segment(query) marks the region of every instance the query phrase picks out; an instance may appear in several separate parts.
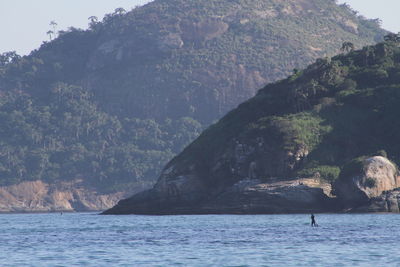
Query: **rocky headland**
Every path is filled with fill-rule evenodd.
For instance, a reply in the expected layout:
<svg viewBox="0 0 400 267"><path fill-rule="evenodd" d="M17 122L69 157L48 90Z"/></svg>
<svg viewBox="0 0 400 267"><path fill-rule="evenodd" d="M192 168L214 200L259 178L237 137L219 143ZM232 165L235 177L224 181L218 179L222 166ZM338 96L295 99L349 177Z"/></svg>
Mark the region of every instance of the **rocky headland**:
<svg viewBox="0 0 400 267"><path fill-rule="evenodd" d="M286 79L266 86L253 98L242 104L204 132L180 154L167 164L153 188L121 201L113 208L103 214L145 214L262 213L357 212L399 212L400 180L397 166L400 148L397 137L400 127L398 121L400 94L400 56L399 39L397 35L388 35L385 42L328 59L321 59L304 70L296 72Z"/></svg>
<svg viewBox="0 0 400 267"><path fill-rule="evenodd" d="M377 156L365 159L361 169L356 173L333 184L321 181L320 177L293 179L282 181L264 181L257 179L247 179L241 180L218 193L210 194L205 189L202 194L193 189L199 186L194 180L183 187L183 183L168 183L163 186L158 184L155 188L141 193L131 198L121 201L113 208L103 214L211 214L272 214L295 213L342 212L399 212L400 202L400 178L397 168L385 157ZM192 186L192 190L186 190ZM336 195L332 194L333 190Z"/></svg>

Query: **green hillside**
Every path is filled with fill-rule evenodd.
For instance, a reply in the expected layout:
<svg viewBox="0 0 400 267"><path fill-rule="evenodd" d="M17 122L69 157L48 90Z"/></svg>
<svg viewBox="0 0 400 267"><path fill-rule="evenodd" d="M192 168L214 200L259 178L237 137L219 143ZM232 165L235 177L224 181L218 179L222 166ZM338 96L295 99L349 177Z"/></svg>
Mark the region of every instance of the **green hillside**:
<svg viewBox="0 0 400 267"><path fill-rule="evenodd" d="M376 20L367 20L358 16L346 6L340 6L331 0L312 0L308 1L246 0L158 0L128 12L118 9L100 22L92 17L89 30L71 29L59 32L57 38L44 44L28 56L21 57L12 52L0 55L0 91L2 96L0 106L0 185L6 185L28 180L54 181L81 178L102 191L122 190L139 185L145 186L152 183L165 163L179 152L207 126L239 103L253 96L258 88L269 82L275 81L319 58L337 53L343 41L351 41L357 48L381 40L385 33ZM287 100L277 96L270 108L279 106Z"/></svg>
<svg viewBox="0 0 400 267"><path fill-rule="evenodd" d="M83 86L94 93L95 98L107 112L121 116L149 117L162 120L167 117L173 119L189 116L205 124L210 123L255 94L257 90L266 84L286 77L295 68L304 67L320 57L337 54L342 43L348 40L359 47L381 41L385 33L376 20L367 20L356 16L347 6L337 6L333 0L284 1L268 0L239 1L203 0L158 0L127 13L120 10L105 17L103 23L92 21L90 30L82 31L75 29L60 33L59 38L42 46L39 50L32 53L30 59L39 58L44 64L35 64L37 76L28 86L39 86L40 90L45 90L44 86L60 81Z"/></svg>
<svg viewBox="0 0 400 267"><path fill-rule="evenodd" d="M183 173L188 173L184 166L196 166L196 170L202 170L201 177L213 185L231 183L248 177L250 170L256 176L267 181L276 178L285 180L295 177L317 177L329 182L336 180L339 176L348 177L350 172L357 173L363 158L375 155L387 156L396 163L400 164L400 147L398 140L400 129L399 117L400 113L400 36L392 34L386 37L387 41L373 46L367 46L360 50L336 56L331 59L319 59L313 64L286 79L266 86L253 98L242 104L208 129L179 155L167 165L166 170L172 167Z"/></svg>

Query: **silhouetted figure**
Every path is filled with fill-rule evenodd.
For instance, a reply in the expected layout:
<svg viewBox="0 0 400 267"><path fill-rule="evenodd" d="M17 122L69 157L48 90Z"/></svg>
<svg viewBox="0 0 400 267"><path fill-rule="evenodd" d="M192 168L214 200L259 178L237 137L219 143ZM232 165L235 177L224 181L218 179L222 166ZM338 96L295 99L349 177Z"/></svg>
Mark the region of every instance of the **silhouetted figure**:
<svg viewBox="0 0 400 267"><path fill-rule="evenodd" d="M311 214L311 225L312 227L316 227L318 225L316 223L314 214Z"/></svg>

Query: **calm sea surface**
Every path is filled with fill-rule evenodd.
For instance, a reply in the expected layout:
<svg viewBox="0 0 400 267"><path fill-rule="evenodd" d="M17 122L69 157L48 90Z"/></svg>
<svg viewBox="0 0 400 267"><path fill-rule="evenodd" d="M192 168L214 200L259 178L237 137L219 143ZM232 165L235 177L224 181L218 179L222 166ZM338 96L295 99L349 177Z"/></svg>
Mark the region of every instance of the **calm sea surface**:
<svg viewBox="0 0 400 267"><path fill-rule="evenodd" d="M101 216L91 213L65 213L63 214L6 214L0 215L0 266L172 266L400 266L400 215L387 214L349 215L317 214L316 219L320 227L314 228L309 227L309 215L274 215L242 216L225 215L185 216Z"/></svg>

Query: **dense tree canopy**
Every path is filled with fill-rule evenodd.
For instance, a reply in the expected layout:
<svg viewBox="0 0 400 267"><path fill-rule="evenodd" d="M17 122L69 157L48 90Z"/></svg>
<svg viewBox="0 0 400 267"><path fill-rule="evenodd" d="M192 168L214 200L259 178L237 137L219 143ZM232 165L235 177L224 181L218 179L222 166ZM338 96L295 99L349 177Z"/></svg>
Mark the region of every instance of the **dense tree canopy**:
<svg viewBox="0 0 400 267"><path fill-rule="evenodd" d="M147 177L156 177L163 164L179 151L201 131L201 124L189 118L183 118L173 121L168 119L162 122L157 122L150 119L119 119L99 110L92 100L91 94L79 87L62 84L56 84L46 97L46 101L32 97L25 93L16 91L3 92L0 105L0 185L14 184L25 180L43 180L49 182L62 179L66 180L78 178L84 178L87 183L104 190L117 190L127 186L150 183Z"/></svg>

